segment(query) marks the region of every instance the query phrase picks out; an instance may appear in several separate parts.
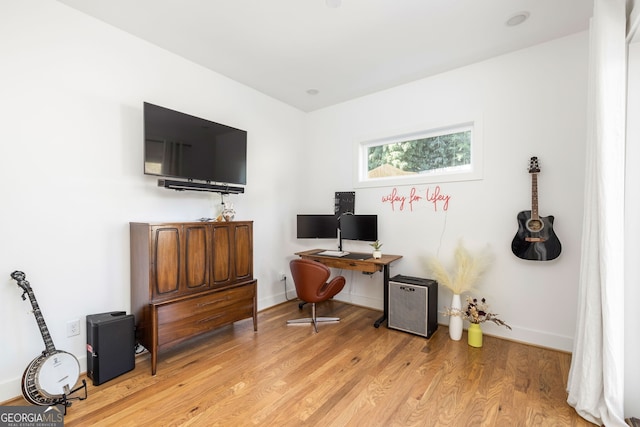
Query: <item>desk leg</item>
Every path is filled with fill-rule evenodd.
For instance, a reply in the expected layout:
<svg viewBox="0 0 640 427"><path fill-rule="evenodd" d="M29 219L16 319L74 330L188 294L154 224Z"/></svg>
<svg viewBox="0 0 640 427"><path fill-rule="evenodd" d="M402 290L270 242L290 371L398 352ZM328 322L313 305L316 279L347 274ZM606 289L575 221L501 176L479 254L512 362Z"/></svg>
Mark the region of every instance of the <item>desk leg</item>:
<svg viewBox="0 0 640 427"><path fill-rule="evenodd" d="M374 327L377 328L387 319L388 311L389 300L388 302L389 278L389 264L383 266L383 293L384 291L383 300L383 315L374 323Z"/></svg>

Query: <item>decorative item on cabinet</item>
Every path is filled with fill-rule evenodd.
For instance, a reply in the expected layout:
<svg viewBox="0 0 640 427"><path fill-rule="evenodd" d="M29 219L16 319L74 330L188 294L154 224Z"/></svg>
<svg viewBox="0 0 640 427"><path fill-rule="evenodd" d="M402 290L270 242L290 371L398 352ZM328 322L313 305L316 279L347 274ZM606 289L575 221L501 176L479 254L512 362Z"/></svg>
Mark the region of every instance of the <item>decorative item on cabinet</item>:
<svg viewBox="0 0 640 427"><path fill-rule="evenodd" d="M254 330L257 330L256 294L257 282L253 277L253 262L252 221L247 221L216 223L189 222L183 223L130 223L131 257L131 297L132 311L137 321L138 340L151 354L152 375L156 373L158 352L207 331L247 318L253 318Z"/></svg>
<svg viewBox="0 0 640 427"><path fill-rule="evenodd" d="M222 212L222 217L223 217L225 221L233 221L236 213L234 207L233 209L233 204L229 203L224 203L224 208Z"/></svg>

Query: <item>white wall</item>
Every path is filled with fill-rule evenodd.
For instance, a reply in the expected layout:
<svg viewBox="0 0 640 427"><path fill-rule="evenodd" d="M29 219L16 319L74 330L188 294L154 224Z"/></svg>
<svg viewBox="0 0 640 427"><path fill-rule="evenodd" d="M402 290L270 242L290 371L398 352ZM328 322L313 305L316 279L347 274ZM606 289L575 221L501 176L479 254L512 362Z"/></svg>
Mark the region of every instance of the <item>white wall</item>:
<svg viewBox="0 0 640 427"><path fill-rule="evenodd" d="M19 1L11 0L0 3L0 136L0 193L2 234L0 238L0 339L0 402L20 394L19 383L23 370L44 348L29 302L20 300L20 290L8 274L17 269L26 272L57 348L75 353L85 370L85 315L129 308L129 221L182 221L214 216L220 211L218 194L173 191L157 188L156 179L142 174L142 102L147 101L248 130L248 183L245 195L231 196L239 219L254 219L255 276L259 278L259 308L282 301L283 290L275 275L287 266L283 254L292 252L282 237L286 232L284 218L293 216L294 209L288 196L297 192L294 149L303 139L304 113L50 0ZM65 325L69 319L82 319L82 335L67 339Z"/></svg>
<svg viewBox="0 0 640 427"><path fill-rule="evenodd" d="M283 284L276 279L296 250L335 243L295 240L295 213L332 213L334 191L352 191L353 144L365 138L461 117L481 117L484 143L484 180L441 184L442 191L452 196L448 211L436 210L426 202L409 211L394 211L380 200L391 188L356 190L356 213L378 213L384 252L405 255L392 269L392 274L427 276L425 257L438 254L447 261L460 237L474 251L489 245L496 259L479 290L514 331L486 325L486 333L571 351L575 325L581 222L586 104L587 34L579 34L309 114L294 109L51 0L7 0L0 5L0 116L2 120L0 187L2 237L0 241L1 305L0 401L19 395L19 381L25 367L43 348L34 319L9 273L22 268L33 287L57 347L80 356L84 367L84 323L80 337L66 338L65 322L93 313L129 308L128 221L183 221L218 213L220 196L158 189L154 178L142 175L142 101L146 101L249 130L249 174L246 194L231 197L240 218L255 220L254 272L259 282L259 309L284 300ZM532 154L541 159L539 183L541 215L556 215L555 229L563 245L563 253L557 261L542 263L521 261L511 254L510 243L516 230L516 213L530 207L530 178L526 168ZM343 271L350 282L339 298L377 308L382 308L381 277ZM451 296L441 287L439 307L445 306ZM349 243L348 250L370 250L366 244Z"/></svg>
<svg viewBox="0 0 640 427"><path fill-rule="evenodd" d="M309 175L322 178L308 181L301 210L308 212L331 212L331 192L350 190L352 186L353 144L377 135L387 135L436 123L464 121L480 117L482 122L484 149L484 179L478 181L441 183L441 191L451 196L449 209L434 211L433 205L423 201L410 210L394 210L381 199L393 190L389 187L356 190L356 213L378 213L380 240L384 242L383 252L404 255L403 259L393 265L391 273L430 277L424 262L427 256L438 255L446 262L452 260L453 249L461 237L471 250L481 250L488 246L496 259L475 295L487 297L492 309L513 327L512 331L489 323L484 332L539 345L571 351L575 326L582 214L588 36L582 33L406 85L309 114L308 143ZM512 255L510 243L517 229L516 214L531 207L531 183L527 164L532 155L537 155L541 163L539 182L540 215L555 215L555 230L563 245L563 252L557 260L549 262L524 261ZM344 271L350 284L338 297L355 303L382 307L381 278ZM440 286L439 307L449 305L451 293ZM408 196L412 186L402 186L397 191ZM350 242L347 250L368 249ZM424 195L427 185L416 185L418 192ZM312 241L304 246L318 245Z"/></svg>

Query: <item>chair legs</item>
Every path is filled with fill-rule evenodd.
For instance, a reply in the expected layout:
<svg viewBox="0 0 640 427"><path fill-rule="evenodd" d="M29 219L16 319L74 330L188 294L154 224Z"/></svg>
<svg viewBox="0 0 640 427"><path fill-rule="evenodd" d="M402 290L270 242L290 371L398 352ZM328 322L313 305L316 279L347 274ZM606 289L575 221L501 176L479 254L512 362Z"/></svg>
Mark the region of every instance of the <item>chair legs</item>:
<svg viewBox="0 0 640 427"><path fill-rule="evenodd" d="M318 331L317 323L321 322L336 322L341 319L337 317L316 317L316 303L311 303L312 314L312 318L305 318L288 320L287 323L290 324L313 323L316 334Z"/></svg>

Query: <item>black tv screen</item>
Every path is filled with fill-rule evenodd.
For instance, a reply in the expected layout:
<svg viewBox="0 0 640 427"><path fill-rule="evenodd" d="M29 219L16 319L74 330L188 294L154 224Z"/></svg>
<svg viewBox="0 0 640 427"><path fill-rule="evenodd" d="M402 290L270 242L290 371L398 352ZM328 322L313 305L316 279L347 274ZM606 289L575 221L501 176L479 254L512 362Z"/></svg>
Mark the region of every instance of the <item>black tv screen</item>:
<svg viewBox="0 0 640 427"><path fill-rule="evenodd" d="M377 219L377 215L342 215L340 218L340 232L341 239L348 240L370 241L372 242L378 240Z"/></svg>
<svg viewBox="0 0 640 427"><path fill-rule="evenodd" d="M297 216L297 238L337 238L338 221L336 215L309 215L301 214Z"/></svg>
<svg viewBox="0 0 640 427"><path fill-rule="evenodd" d="M245 131L145 102L144 107L144 174L211 182L246 185L247 132Z"/></svg>

